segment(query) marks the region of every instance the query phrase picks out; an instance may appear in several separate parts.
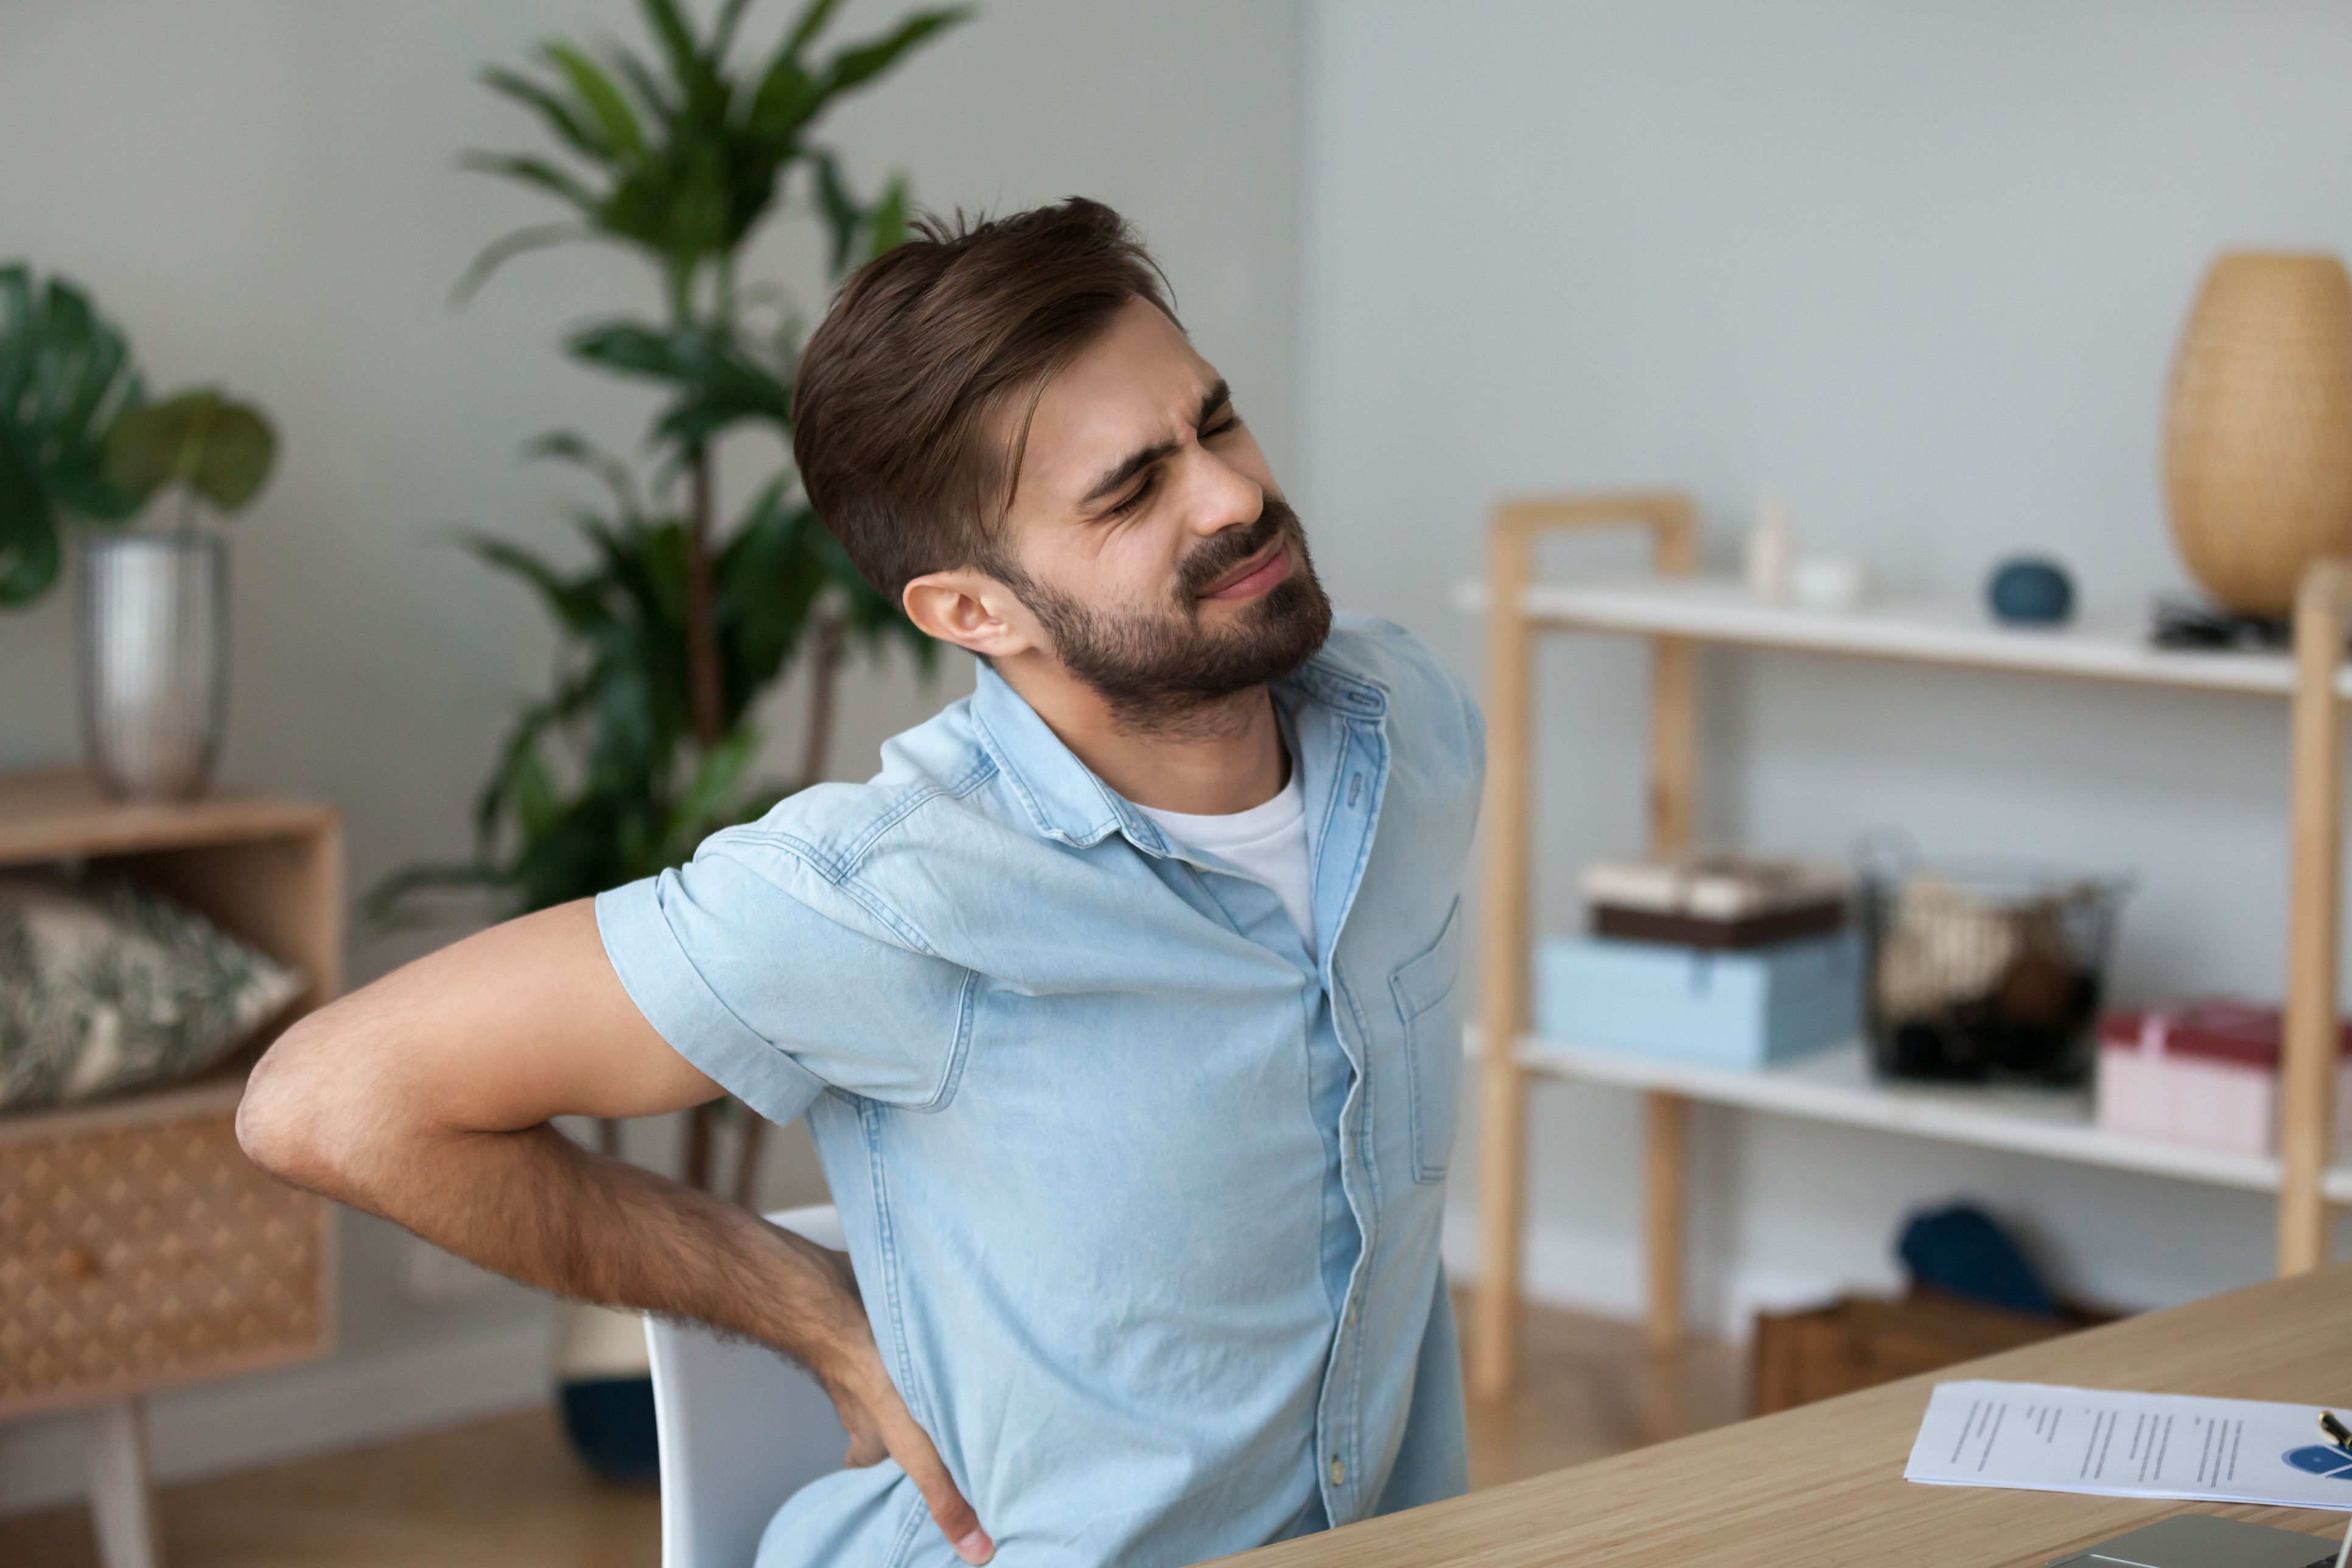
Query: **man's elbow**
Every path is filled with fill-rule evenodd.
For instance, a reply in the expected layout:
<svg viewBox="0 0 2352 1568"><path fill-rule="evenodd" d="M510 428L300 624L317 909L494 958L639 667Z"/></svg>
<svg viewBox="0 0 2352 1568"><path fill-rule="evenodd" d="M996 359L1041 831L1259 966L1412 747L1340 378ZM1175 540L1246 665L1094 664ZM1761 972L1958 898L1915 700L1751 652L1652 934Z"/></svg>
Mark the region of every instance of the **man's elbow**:
<svg viewBox="0 0 2352 1568"><path fill-rule="evenodd" d="M320 1191L338 1185L332 1108L336 1096L330 1076L330 1058L313 1015L285 1030L254 1068L236 1110L236 1133L245 1153L255 1164L291 1184Z"/></svg>

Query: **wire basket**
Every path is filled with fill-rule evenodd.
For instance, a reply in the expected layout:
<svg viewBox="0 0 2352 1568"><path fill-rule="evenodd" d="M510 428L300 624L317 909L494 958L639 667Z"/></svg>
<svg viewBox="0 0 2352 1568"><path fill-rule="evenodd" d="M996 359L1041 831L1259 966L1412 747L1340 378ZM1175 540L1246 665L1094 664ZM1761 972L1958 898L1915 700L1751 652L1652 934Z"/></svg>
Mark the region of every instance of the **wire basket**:
<svg viewBox="0 0 2352 1568"><path fill-rule="evenodd" d="M1867 956L1866 1012L1875 1066L1889 1077L1963 1081L2007 1079L2057 1086L2079 1084L2088 1077L2108 954L2129 879L1991 860L1925 865L1914 858L1864 855L1857 879Z"/></svg>

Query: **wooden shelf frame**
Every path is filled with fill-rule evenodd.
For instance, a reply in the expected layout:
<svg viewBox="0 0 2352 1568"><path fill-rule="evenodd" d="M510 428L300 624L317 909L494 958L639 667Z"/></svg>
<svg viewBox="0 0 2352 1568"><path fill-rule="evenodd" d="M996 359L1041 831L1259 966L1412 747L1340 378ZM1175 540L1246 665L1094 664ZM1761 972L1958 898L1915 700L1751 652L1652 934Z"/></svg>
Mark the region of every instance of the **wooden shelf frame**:
<svg viewBox="0 0 2352 1568"><path fill-rule="evenodd" d="M2295 606L2294 655L2176 652L2146 647L2133 629L2095 621L2059 633L2000 629L1953 606L1900 602L1849 616L1763 604L1696 575L1696 511L1686 494L1666 490L1507 500L1492 517L1487 579L1466 595L1487 614L1488 788L1480 1038L1517 1042L1515 1050L1480 1052L1480 1255L1469 1383L1481 1398L1506 1395L1518 1381L1527 1164L1527 1086L1531 1073L1613 1083L1644 1094L1643 1214L1648 1342L1664 1349L1682 1338L1689 1106L1700 1100L2278 1194L2277 1269L2283 1277L2321 1267L2328 1257L2329 1203L2352 1200L2352 1171L2331 1171L2342 879L2345 707L2352 684L2342 657L2352 605L2352 561L2322 560L2306 570ZM1565 631L1643 636L1652 644L1646 847L1662 856L1690 847L1697 779L1698 647L1712 644L2277 697L2291 701L2290 909L2280 1159L2238 1162L2095 1133L2076 1112L1966 1110L1967 1098L1822 1080L1822 1064L1753 1075L1708 1073L1528 1038L1537 650L1543 635ZM1547 584L1535 580L1536 550L1547 535L1632 526L1651 535L1653 576Z"/></svg>

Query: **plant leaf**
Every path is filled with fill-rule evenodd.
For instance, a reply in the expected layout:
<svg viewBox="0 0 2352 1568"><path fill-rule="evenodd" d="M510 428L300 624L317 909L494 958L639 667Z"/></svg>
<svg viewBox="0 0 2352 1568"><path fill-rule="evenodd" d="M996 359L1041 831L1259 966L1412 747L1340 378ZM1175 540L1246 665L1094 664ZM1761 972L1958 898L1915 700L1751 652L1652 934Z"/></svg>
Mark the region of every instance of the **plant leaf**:
<svg viewBox="0 0 2352 1568"><path fill-rule="evenodd" d="M535 226L512 232L489 245L474 260L451 289L451 304L461 305L468 300L506 260L528 251L592 238L593 229L580 223L560 223Z"/></svg>
<svg viewBox="0 0 2352 1568"><path fill-rule="evenodd" d="M607 154L616 160L632 163L643 161L646 149L641 127L619 88L593 59L574 47L559 39L542 45L542 54L560 70L596 120Z"/></svg>
<svg viewBox="0 0 2352 1568"><path fill-rule="evenodd" d="M541 158L525 154L510 154L474 152L460 156L459 166L470 171L490 174L529 184L578 207L593 222L599 215L601 200L574 176Z"/></svg>
<svg viewBox="0 0 2352 1568"><path fill-rule="evenodd" d="M797 58L824 28L838 7L839 0L811 0L782 46L782 53Z"/></svg>
<svg viewBox="0 0 2352 1568"><path fill-rule="evenodd" d="M713 109L724 112L723 85L711 65L698 50L688 22L676 0L640 0L640 8L667 59L673 78L683 91L687 120L698 120L709 115Z"/></svg>
<svg viewBox="0 0 2352 1568"><path fill-rule="evenodd" d="M184 484L226 514L247 506L266 481L273 465L277 438L266 416L252 405L230 400L214 387L185 391L169 399L121 414L111 423L104 445L109 476L125 489L148 492L172 484Z"/></svg>
<svg viewBox="0 0 2352 1568"><path fill-rule="evenodd" d="M519 577L535 588L561 626L576 634L590 634L608 623L611 617L594 584L567 580L558 570L523 547L495 536L469 532L462 540L467 549L488 564Z"/></svg>
<svg viewBox="0 0 2352 1568"><path fill-rule="evenodd" d="M856 88L888 70L907 52L943 30L969 19L973 13L969 6L957 6L912 14L889 33L864 44L851 47L834 56L824 76L823 98L826 100Z"/></svg>
<svg viewBox="0 0 2352 1568"><path fill-rule="evenodd" d="M828 230L831 247L828 260L828 274L838 279L846 268L865 215L844 182L835 155L828 149L815 149L811 154L815 174L815 192L820 211Z"/></svg>
<svg viewBox="0 0 2352 1568"><path fill-rule="evenodd" d="M606 485L621 512L635 515L640 509L636 488L625 464L575 432L560 430L542 434L524 445L523 455L529 460L547 459L565 462L587 470Z"/></svg>
<svg viewBox="0 0 2352 1568"><path fill-rule="evenodd" d="M688 784L669 814L663 836L665 860L681 860L689 856L697 844L725 819L727 805L737 790L744 773L757 752L760 737L754 726L741 725L701 753Z"/></svg>
<svg viewBox="0 0 2352 1568"><path fill-rule="evenodd" d="M892 178L867 219L870 234L866 258L877 258L905 242L908 236L911 213L911 196L908 183L902 174Z"/></svg>
<svg viewBox="0 0 2352 1568"><path fill-rule="evenodd" d="M779 51L755 89L745 118L744 130L765 145L779 150L788 146L797 132L813 116L820 102L818 81L789 51Z"/></svg>
<svg viewBox="0 0 2352 1568"><path fill-rule="evenodd" d="M55 515L46 496L24 468L14 441L0 431L0 609L30 604L46 593L58 574L60 551Z"/></svg>
<svg viewBox="0 0 2352 1568"><path fill-rule="evenodd" d="M489 67L479 73L479 79L492 89L532 110L558 138L577 152L600 162L610 158L613 150L608 142L591 133L568 105L542 85L506 68Z"/></svg>
<svg viewBox="0 0 2352 1568"><path fill-rule="evenodd" d="M0 266L0 608L29 603L46 592L58 576L63 552L59 531L69 512L101 521L117 521L136 511L146 492L117 485L107 475L104 436L111 422L144 403L144 392L124 341L73 284L54 276L38 285L28 265Z"/></svg>
<svg viewBox="0 0 2352 1568"><path fill-rule="evenodd" d="M750 0L725 0L717 16L706 54L714 68L723 68L726 56L730 50L742 16Z"/></svg>
<svg viewBox="0 0 2352 1568"><path fill-rule="evenodd" d="M676 124L680 110L648 66L636 55L617 44L608 47L608 59L614 71L628 83L638 98L641 108L669 128Z"/></svg>

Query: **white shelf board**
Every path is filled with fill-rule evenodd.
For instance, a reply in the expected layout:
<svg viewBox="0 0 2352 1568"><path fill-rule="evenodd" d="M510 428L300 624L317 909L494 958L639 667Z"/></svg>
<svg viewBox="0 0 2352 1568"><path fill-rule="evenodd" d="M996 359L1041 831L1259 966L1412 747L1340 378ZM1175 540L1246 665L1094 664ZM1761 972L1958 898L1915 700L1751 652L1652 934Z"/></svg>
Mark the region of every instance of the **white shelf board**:
<svg viewBox="0 0 2352 1568"><path fill-rule="evenodd" d="M2248 1190L2275 1192L2281 1180L2279 1162L2106 1132L2093 1124L2088 1093L1889 1082L1873 1075L1860 1043L1848 1043L1764 1070L1735 1070L1675 1062L1527 1037L1518 1051L1522 1066L1548 1076L1683 1095L1693 1100ZM2352 1204L2352 1168L2339 1164L2326 1173L2322 1190L2336 1204Z"/></svg>
<svg viewBox="0 0 2352 1568"><path fill-rule="evenodd" d="M1538 623L1555 628L1683 637L1700 641L1809 653L1890 659L2233 692L2285 695L2294 688L2294 662L2284 653L2155 648L2137 617L2090 614L2063 627L2028 628L2000 626L1975 602L1895 595L1851 611L1828 611L1757 600L1738 581L1720 576L1649 576L1537 583L1523 589L1522 607ZM1487 592L1483 582L1462 584L1456 597L1468 610L1483 610ZM2352 668L2338 674L2338 691L2352 697Z"/></svg>

